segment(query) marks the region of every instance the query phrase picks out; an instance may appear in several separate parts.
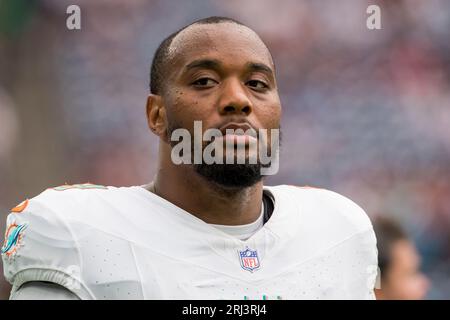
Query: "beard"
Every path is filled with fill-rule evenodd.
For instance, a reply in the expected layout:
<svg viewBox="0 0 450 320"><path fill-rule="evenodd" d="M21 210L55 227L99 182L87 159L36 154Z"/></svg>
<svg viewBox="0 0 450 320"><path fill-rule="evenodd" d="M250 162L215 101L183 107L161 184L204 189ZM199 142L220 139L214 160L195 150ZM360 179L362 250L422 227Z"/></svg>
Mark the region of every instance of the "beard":
<svg viewBox="0 0 450 320"><path fill-rule="evenodd" d="M241 189L250 187L262 180L263 176L261 173L261 163L251 164L246 163L244 164L207 164L203 163L201 164L194 164L194 171L209 181L219 185L224 188L229 189Z"/></svg>
<svg viewBox="0 0 450 320"><path fill-rule="evenodd" d="M264 176L261 172L261 168L270 167L270 163L266 165L261 164L258 158L256 163L248 163L247 160L244 164L238 163L224 164L217 163L207 164L203 161L199 164L192 164L194 171L209 182L210 182L224 189L231 190L239 190L250 187L261 181ZM171 140L172 132L175 130L183 127L169 121L167 132L168 141L172 148L178 143ZM191 133L191 138L192 156L194 153L194 138ZM210 142L202 142L202 153L204 149Z"/></svg>

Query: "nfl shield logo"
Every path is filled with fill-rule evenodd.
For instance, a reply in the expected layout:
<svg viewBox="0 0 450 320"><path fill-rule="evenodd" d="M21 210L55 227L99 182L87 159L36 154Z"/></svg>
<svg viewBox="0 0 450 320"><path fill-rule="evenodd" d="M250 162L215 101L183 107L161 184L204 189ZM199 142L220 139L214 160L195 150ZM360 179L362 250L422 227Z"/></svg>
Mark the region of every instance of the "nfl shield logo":
<svg viewBox="0 0 450 320"><path fill-rule="evenodd" d="M244 251L239 250L239 256L242 269L252 272L260 267L260 264L257 252L256 250L252 250L247 247Z"/></svg>

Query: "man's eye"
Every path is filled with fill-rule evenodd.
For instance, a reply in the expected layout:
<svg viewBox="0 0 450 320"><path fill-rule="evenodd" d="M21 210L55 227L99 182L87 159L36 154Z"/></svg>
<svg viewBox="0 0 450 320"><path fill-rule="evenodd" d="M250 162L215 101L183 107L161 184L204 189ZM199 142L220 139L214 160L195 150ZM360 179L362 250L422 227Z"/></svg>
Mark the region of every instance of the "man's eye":
<svg viewBox="0 0 450 320"><path fill-rule="evenodd" d="M202 86L207 87L212 86L217 83L216 81L210 78L201 78L192 83L192 85L197 86Z"/></svg>
<svg viewBox="0 0 450 320"><path fill-rule="evenodd" d="M248 85L251 87L258 89L267 89L268 87L269 86L265 83L259 80L251 80L247 82L247 86Z"/></svg>

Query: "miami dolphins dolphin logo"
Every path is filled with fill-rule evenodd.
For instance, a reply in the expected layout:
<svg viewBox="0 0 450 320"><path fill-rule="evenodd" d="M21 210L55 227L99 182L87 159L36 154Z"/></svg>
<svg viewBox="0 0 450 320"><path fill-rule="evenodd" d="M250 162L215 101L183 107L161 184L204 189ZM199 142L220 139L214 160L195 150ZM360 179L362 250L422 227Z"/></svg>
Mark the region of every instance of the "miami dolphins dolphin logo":
<svg viewBox="0 0 450 320"><path fill-rule="evenodd" d="M5 254L8 257L10 257L16 253L22 242L23 236L23 230L25 230L27 226L27 223L19 224L14 223L10 224L7 229L5 235L5 242L2 248L1 249L1 254Z"/></svg>

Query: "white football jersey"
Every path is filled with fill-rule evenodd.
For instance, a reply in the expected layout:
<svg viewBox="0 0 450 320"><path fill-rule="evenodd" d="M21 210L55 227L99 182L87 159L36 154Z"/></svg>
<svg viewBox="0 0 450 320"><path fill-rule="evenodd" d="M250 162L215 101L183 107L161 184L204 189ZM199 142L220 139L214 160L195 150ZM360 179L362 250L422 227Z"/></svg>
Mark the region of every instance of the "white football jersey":
<svg viewBox="0 0 450 320"><path fill-rule="evenodd" d="M274 199L274 210L269 220L258 231L244 242L206 223L164 199L139 186L127 187L105 187L86 184L48 189L36 197L19 205L7 218L7 230L2 252L5 278L13 285L13 293L24 283L32 281L52 282L65 287L83 299L342 299L374 299L374 289L377 267L376 240L370 220L363 210L352 201L334 192L322 189L304 188L284 185L264 188Z"/></svg>

